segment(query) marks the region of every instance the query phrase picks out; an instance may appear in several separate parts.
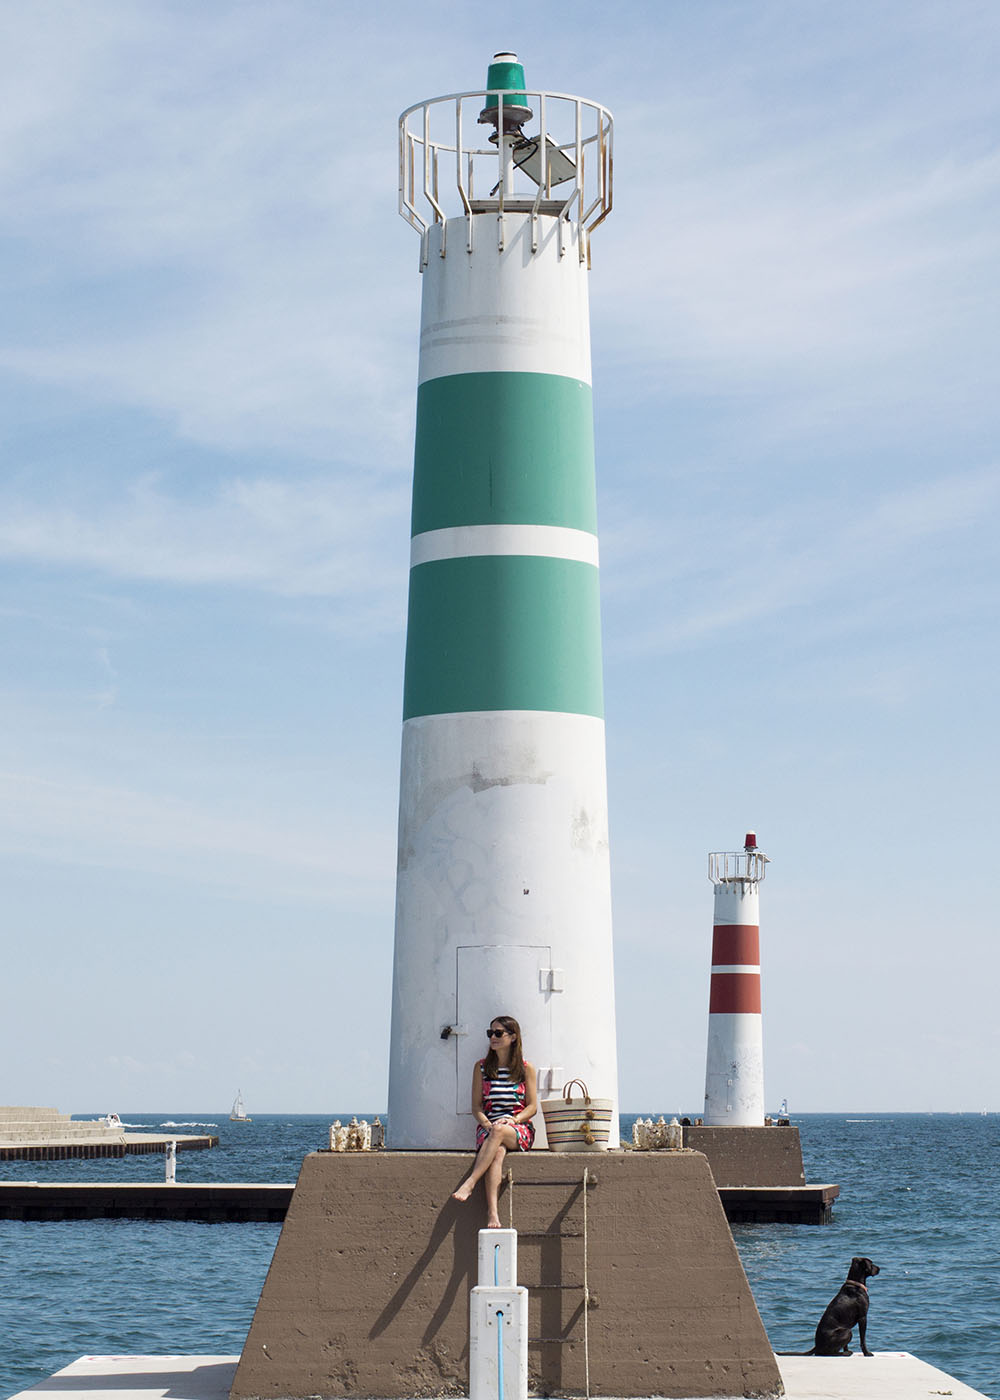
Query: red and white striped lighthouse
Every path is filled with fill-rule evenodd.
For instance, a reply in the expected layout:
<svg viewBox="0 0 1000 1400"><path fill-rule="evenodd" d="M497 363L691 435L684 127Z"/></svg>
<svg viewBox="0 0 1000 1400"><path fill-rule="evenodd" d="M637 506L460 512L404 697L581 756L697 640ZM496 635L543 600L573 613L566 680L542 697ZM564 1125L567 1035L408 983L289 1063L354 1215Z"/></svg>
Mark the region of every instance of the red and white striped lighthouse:
<svg viewBox="0 0 1000 1400"><path fill-rule="evenodd" d="M759 928L759 888L769 859L757 847L755 832L747 832L743 851L710 853L708 874L715 888L713 941L704 1123L708 1126L764 1126L764 1105Z"/></svg>

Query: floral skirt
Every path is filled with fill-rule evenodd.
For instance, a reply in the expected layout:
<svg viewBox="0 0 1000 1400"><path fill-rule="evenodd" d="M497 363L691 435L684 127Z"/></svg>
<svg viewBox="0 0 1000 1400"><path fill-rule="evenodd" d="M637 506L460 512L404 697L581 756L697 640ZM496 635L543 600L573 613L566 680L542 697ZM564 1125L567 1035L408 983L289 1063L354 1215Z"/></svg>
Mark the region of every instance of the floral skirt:
<svg viewBox="0 0 1000 1400"><path fill-rule="evenodd" d="M533 1144L535 1136L535 1128L530 1122L511 1124L517 1136L517 1150L524 1151L530 1150ZM476 1147L477 1151L488 1136L488 1129L478 1124L476 1136Z"/></svg>

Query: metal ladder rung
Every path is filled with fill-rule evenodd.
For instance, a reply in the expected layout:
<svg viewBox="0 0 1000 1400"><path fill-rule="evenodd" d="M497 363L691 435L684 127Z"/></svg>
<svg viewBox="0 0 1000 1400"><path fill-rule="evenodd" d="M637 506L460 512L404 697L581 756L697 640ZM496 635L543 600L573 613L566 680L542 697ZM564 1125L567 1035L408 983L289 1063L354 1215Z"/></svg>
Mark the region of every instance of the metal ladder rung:
<svg viewBox="0 0 1000 1400"><path fill-rule="evenodd" d="M588 1189L595 1187L598 1183L598 1178L588 1174L586 1181L582 1178L567 1180L523 1180L515 1178L515 1183L518 1188L541 1187L569 1187L586 1185Z"/></svg>
<svg viewBox="0 0 1000 1400"><path fill-rule="evenodd" d="M520 1186L555 1186L582 1189L581 1198L583 1231L546 1230L517 1232L527 1239L583 1239L583 1281L578 1284L542 1284L535 1287L563 1291L583 1291L582 1303L570 1325L575 1328L576 1318L581 1310L583 1323L582 1334L585 1388L586 1400L590 1400L589 1329L589 1311L593 1301L589 1286L588 1255L588 1211L587 1198L589 1188L597 1185L597 1178L588 1167L584 1167L582 1179L520 1182ZM576 1336L563 1335L555 1337L531 1337L527 1339L529 1345L566 1345L579 1340ZM507 1176L510 1225L514 1229L514 1194L515 1180L512 1170L508 1167Z"/></svg>

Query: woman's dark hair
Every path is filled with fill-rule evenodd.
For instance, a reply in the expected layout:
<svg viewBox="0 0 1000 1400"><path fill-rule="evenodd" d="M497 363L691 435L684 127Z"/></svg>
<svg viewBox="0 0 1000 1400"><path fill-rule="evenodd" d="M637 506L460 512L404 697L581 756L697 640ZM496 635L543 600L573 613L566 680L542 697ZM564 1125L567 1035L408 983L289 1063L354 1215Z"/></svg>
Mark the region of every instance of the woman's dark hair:
<svg viewBox="0 0 1000 1400"><path fill-rule="evenodd" d="M492 1018L491 1025L499 1025L513 1034L513 1038L508 1069L511 1082L516 1083L525 1081L526 1077L522 1049L520 1024L514 1017L507 1015L497 1015ZM491 1039L488 1053L483 1062L482 1075L484 1079L493 1079L500 1065Z"/></svg>

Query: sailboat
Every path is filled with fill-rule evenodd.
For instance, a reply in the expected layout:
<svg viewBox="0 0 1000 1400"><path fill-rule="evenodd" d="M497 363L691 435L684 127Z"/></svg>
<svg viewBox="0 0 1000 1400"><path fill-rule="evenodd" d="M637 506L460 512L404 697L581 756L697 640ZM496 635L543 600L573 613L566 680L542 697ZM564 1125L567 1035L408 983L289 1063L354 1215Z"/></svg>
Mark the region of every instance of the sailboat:
<svg viewBox="0 0 1000 1400"><path fill-rule="evenodd" d="M238 1090L231 1110L230 1119L231 1122L241 1122L250 1123L254 1120L246 1114L241 1090Z"/></svg>

